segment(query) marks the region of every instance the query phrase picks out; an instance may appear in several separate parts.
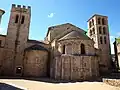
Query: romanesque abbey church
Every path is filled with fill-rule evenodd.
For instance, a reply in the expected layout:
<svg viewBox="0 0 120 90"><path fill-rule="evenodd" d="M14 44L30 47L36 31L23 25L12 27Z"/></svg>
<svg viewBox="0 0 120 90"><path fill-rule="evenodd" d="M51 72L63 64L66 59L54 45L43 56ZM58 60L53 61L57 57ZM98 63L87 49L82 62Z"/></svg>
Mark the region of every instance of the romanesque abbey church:
<svg viewBox="0 0 120 90"><path fill-rule="evenodd" d="M31 18L31 8L29 5L28 7L19 5L12 4L11 12L6 35L0 35L0 76L5 76L36 77L42 77L46 76L54 79L65 80L88 80L100 76L100 73L104 73L108 72L111 66L111 61L110 54L111 56L110 42L108 24L108 17L103 15L100 15L96 14L89 18L86 24L88 23L88 30L87 32L84 30L76 26L69 23L67 23L59 25L49 27L44 41L42 41L32 40L28 38L29 34L29 30Z"/></svg>

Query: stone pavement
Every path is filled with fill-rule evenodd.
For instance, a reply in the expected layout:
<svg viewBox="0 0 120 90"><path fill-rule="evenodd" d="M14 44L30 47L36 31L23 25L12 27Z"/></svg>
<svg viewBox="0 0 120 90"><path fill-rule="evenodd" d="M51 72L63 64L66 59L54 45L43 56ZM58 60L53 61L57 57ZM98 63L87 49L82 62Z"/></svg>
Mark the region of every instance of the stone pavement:
<svg viewBox="0 0 120 90"><path fill-rule="evenodd" d="M100 82L77 82L71 83L73 82L69 83L64 83L66 82L62 83L55 83L45 82L37 80L33 80L17 79L0 79L1 84L0 85L0 90L120 90L120 88L108 85L104 83Z"/></svg>

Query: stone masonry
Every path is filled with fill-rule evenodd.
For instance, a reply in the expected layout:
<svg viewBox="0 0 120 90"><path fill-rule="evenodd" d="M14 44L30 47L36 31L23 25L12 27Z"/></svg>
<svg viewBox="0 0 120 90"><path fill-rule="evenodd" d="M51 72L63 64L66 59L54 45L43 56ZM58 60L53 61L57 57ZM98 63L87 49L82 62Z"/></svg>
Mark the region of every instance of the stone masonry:
<svg viewBox="0 0 120 90"><path fill-rule="evenodd" d="M9 22L8 24L7 35L0 35L1 46L0 49L0 75L5 76L16 76L37 77L41 77L45 76L59 80L87 80L96 78L100 76L100 72L107 72L110 67L110 43L109 38L108 23L107 18L106 16L98 15L95 14L93 17L88 20L88 35L87 37L87 32L80 28L72 24L68 23L63 24L49 27L48 30L45 40L41 41L33 40L29 39L29 30L31 18L31 8L29 5L28 7L19 5L12 4L12 5ZM98 24L99 18L101 18L99 22L103 24ZM100 33L99 26L102 28Z"/></svg>

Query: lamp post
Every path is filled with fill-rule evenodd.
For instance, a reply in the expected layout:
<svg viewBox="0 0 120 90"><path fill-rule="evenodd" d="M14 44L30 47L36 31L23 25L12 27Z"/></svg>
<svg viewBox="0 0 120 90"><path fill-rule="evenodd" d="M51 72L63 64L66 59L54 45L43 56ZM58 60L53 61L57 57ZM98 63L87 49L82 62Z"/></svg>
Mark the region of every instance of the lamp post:
<svg viewBox="0 0 120 90"><path fill-rule="evenodd" d="M4 10L0 9L0 22L1 24L2 15L6 12Z"/></svg>

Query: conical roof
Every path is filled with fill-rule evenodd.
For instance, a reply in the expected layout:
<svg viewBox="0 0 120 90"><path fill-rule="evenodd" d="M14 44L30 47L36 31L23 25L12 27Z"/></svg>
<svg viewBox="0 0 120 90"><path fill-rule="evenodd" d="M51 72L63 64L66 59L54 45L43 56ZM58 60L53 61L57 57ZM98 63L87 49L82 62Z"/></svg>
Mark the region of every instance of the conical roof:
<svg viewBox="0 0 120 90"><path fill-rule="evenodd" d="M83 40L90 40L90 38L86 35L78 31L74 30L72 31L61 38L59 40L72 39L78 39L76 38Z"/></svg>

